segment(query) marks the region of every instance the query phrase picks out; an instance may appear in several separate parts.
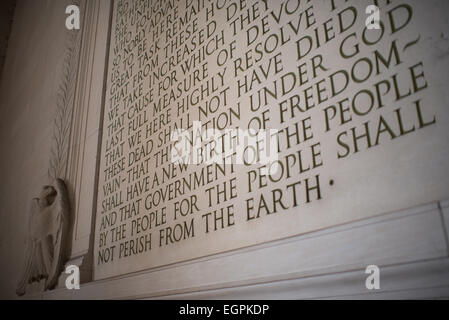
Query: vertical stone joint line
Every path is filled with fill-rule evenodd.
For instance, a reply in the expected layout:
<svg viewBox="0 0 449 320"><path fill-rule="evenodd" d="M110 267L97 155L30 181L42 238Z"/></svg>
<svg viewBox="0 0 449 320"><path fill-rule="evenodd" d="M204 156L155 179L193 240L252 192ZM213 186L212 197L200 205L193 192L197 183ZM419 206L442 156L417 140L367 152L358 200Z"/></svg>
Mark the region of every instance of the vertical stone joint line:
<svg viewBox="0 0 449 320"><path fill-rule="evenodd" d="M438 201L438 208L440 215L442 225L443 229L444 236L446 243L446 247L447 255L449 258L449 236L448 234L449 230L447 230L446 226L445 219L442 206L440 201Z"/></svg>

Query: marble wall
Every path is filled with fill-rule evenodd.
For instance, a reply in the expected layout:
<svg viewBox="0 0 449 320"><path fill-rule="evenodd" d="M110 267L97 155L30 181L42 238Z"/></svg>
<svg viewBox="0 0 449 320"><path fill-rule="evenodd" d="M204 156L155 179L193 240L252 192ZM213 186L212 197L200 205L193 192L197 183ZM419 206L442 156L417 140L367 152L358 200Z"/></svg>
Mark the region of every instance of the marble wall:
<svg viewBox="0 0 449 320"><path fill-rule="evenodd" d="M65 12L65 3L61 1L39 0L22 0L17 2L0 89L0 143L2 151L0 162L2 181L0 196L0 224L1 228L0 245L0 297L5 298L13 298L24 260L26 238L29 233L28 219L31 200L38 195L43 184L48 183L47 173L49 166L50 154L53 138L53 125L57 103L57 96L65 49L65 15L60 13Z"/></svg>
<svg viewBox="0 0 449 320"><path fill-rule="evenodd" d="M42 292L38 284L29 288L26 298L49 299L144 298L449 298L449 257L448 228L449 170L448 97L446 69L449 65L447 0L410 1L411 11L394 9L407 1L378 0L385 28L375 45L364 37L364 8L373 1L299 1L295 12L295 1L170 1L88 0L83 12L80 49L65 177L71 196L71 231L67 262L82 267L81 290L66 290L62 276L56 290ZM16 298L15 291L24 264L30 202L50 179L48 173L55 138L54 131L70 36L65 27L65 8L70 1L42 0L18 0L0 90L0 168L2 183L0 194L0 298ZM266 121L267 129L294 130L295 124L314 127L312 140L292 146L283 138L280 156L288 162L303 146L312 169L267 182L256 166L243 166L150 208L144 205L152 194L199 169L193 165L184 173L178 171L164 182L154 182L157 174L172 170L168 160L161 163L160 150L170 145L168 139L149 152L146 142L160 143L165 137L158 132L179 124L189 127L191 120L216 121L221 111L235 110L242 108L233 125L247 128L254 116ZM220 98L229 93L223 108L203 114L193 98L204 83L214 87L213 81L224 90ZM190 71L174 61L187 50L183 43L201 38L211 44L212 50ZM296 86L250 111L250 98L276 85L295 77ZM185 222L195 220L195 236L163 243L156 236ZM233 223L211 230L204 223L204 213L231 206ZM371 292L365 288L365 267L374 264L381 269L381 290ZM351 83L337 95L330 97L333 73L346 69ZM362 110L369 92L377 93L376 107L364 114L344 103L362 97L356 104ZM174 218L174 209L184 199L195 200L194 211ZM295 194L296 186L319 176L322 188ZM149 122L158 128L135 146L130 146L129 137L148 130ZM205 196L223 185L234 196L212 201ZM147 251L135 248L136 243L152 232L154 246ZM200 81L176 97L182 76ZM369 126L374 140L352 139ZM151 217L152 210L155 226L143 231L142 217ZM143 154L124 169L122 165L136 149ZM287 103L296 92L302 104L290 109ZM121 258L111 259L111 247L123 248ZM145 177L151 177L153 186L141 192ZM224 52L234 57L223 64L217 56ZM141 79L138 75L148 65L154 72ZM133 205L140 209L112 221ZM184 33L171 24L181 16ZM355 10L359 14L356 23L346 25ZM245 79L251 79L254 89L242 89ZM177 108L183 100L196 103L187 108ZM320 156L310 148L320 144ZM204 100L212 104L214 97L208 95ZM156 49L161 55L155 64L154 59ZM304 100L317 105L308 109ZM310 191L314 201L306 200ZM163 210L169 218L161 220ZM314 43L307 49L308 38ZM133 168L139 173L129 175Z"/></svg>

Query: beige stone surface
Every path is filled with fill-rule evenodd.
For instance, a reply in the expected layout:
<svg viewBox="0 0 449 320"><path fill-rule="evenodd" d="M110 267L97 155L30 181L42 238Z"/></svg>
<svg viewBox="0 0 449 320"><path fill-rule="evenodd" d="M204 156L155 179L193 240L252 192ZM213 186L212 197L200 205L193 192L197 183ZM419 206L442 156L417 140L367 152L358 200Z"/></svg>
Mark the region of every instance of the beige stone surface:
<svg viewBox="0 0 449 320"><path fill-rule="evenodd" d="M437 202L426 205L387 214L287 239L259 245L189 261L85 284L78 290L63 289L29 296L36 299L94 299L99 297L110 299L120 298L131 299L302 299L325 298L378 299L430 299L449 296L449 258L447 254L448 245L445 240ZM365 267L375 263L380 269L380 290L370 291L365 288Z"/></svg>
<svg viewBox="0 0 449 320"><path fill-rule="evenodd" d="M425 102L425 111L437 115L437 124L415 133L352 156L347 161L339 162L326 154L326 166L321 172L323 177L336 180L332 189L324 179L326 197L323 201L263 218L251 224L242 223L235 228L207 236L201 235L194 239L101 268L96 267L93 283L82 283L80 291L66 290L62 279L58 290L43 293L34 285L35 293L26 297L40 299L157 298L364 298L438 298L449 296L448 270L448 202L437 202L449 198L449 138L446 124L449 120L447 76L442 70L448 69L448 22L444 15L449 9L449 2L441 0L425 1L413 0L415 19L407 32L396 36L402 45L420 36L419 45L411 47L404 55L406 61L423 62L429 88L422 97ZM24 259L29 203L46 181L60 71L65 49L64 2L57 0L19 0L0 91L0 172L3 180L0 195L0 298L15 298L15 291ZM98 246L98 221L101 199L95 196L97 159L101 158L100 123L104 67L106 62L103 44L109 19L109 0L103 0L101 6L91 5L87 11L93 22L88 22L83 45L83 63L80 71L77 122L79 131L73 147L74 177L68 184L74 189L73 264L87 263L87 272L96 265L82 255ZM378 264L386 281L383 291L368 294L363 286L365 265ZM238 184L239 198L235 202L241 223L244 217L245 182ZM333 59L334 51L322 51L334 68L348 67ZM330 155L334 150L332 145L335 136L329 135L323 141ZM204 205L205 191L197 190ZM399 69L404 70L411 65L405 63ZM282 181L275 186L282 187L286 182ZM97 226L90 224L97 217ZM243 111L245 119L251 114ZM291 56L288 61L297 64ZM97 237L94 245L91 236Z"/></svg>
<svg viewBox="0 0 449 320"><path fill-rule="evenodd" d="M31 0L18 1L4 68L0 92L0 144L1 152L0 163L2 182L0 189L0 297L5 298L14 298L16 285L20 277L25 256L25 240L27 236L29 207L32 199L38 195L42 185L46 183L55 112L57 91L60 83L60 74L65 45L65 10L64 1Z"/></svg>
<svg viewBox="0 0 449 320"><path fill-rule="evenodd" d="M402 1L381 5L381 16L386 30L375 45L369 44L381 32L371 31L364 33L366 1L339 2L337 11L330 13L329 2L313 2L315 26L294 36L288 24L310 5L301 2L297 14L287 16L280 2L269 2L268 10L261 2L249 1L242 12L256 7L261 18L249 26L256 27L266 16L267 33L248 46L246 41L248 26L234 35L227 15L238 7L229 2L215 17L218 33L224 29L225 49L233 40L235 45L233 60L226 64L223 89L229 86L228 105L202 121L207 121L229 107L241 106L241 117L230 126L246 129L251 118L265 111L269 120L267 128L289 129L309 115L314 138L287 150L285 140L278 158L285 161L285 155L302 150L304 163L311 164L308 147L319 141L323 166L300 174L296 171L289 177L284 176L275 182L258 185L260 174L256 176L250 189L248 170L258 168L235 165L235 174L227 173L206 186L201 186L150 208L144 208L145 200L164 192L169 184L175 191L173 180L179 180L203 168L204 164L188 166L187 173L177 172L176 177L167 181L154 183L155 173L162 177L162 168L167 169L168 165L158 166L156 152L166 147L168 142L143 157L149 161L149 171L134 182L127 182L129 166L111 179L105 172L113 167L105 156L117 139L124 143L125 164L132 151L142 149L128 147L128 120L124 120L123 140L108 132L111 110L118 106L118 114L129 118L134 106L141 102L136 98L137 58L128 84L122 61L129 57L124 50L116 52L116 33L112 35L104 120L95 235L94 264L94 279L101 279L178 262L319 230L357 220L445 199L449 194L449 150L447 73L441 71L449 68L448 22L445 15L448 3L444 1L411 1L411 20L404 29L391 34L393 29L406 21L407 8ZM250 110L249 95L266 85L272 90L274 80L280 88L282 77L290 72L298 73L297 66L306 62L308 82L292 91L299 95L302 109L308 93L317 106L304 112L285 112L286 122L280 123L279 101L290 98L292 94L276 99L269 98L267 104L255 112ZM174 64L169 73L176 73L177 82L161 91L159 83L150 84L150 75L141 82L144 93L152 92L156 100L144 109L151 121L171 108L172 124L180 119L176 117L177 103L193 91L178 93L177 86L182 80L181 66ZM315 27L319 29L321 46L316 50L316 39L309 54L303 58L297 59L297 43L292 40L283 47L266 54L258 62L257 41L275 46L272 34L283 34L284 38L298 40L304 35L314 36ZM361 78L366 74L371 75L367 81L351 81L344 93L319 104L316 83L324 78L325 98L330 96L329 75L342 69ZM229 205L234 205L235 226L208 233L202 215ZM324 44L323 23L337 33L339 12L351 5L357 9L357 19L351 30L338 34L328 45ZM237 198L220 203L208 203L207 188L236 177ZM125 226L124 239L112 240L113 230L104 222L115 213L120 221L120 208L136 202L141 199L139 214L125 221L117 222L113 227ZM245 59L245 52L252 49L249 55L261 81L255 81L253 88L239 98L235 83L254 76L252 68L234 73L237 58ZM157 211L159 215L165 205L167 209L167 223L131 236L132 222ZM194 218L195 236L180 241L160 242L160 235L173 230ZM174 214L177 201L198 194L198 211L175 221ZM202 82L214 80L225 69L217 66L217 52L206 58L209 73ZM128 255L121 249L138 245L142 238L151 234L152 248L146 252ZM312 202L305 202L305 178L313 185L318 174L320 178L321 200L312 192ZM354 132L360 135L369 120L372 148L366 148L366 142L359 142L357 153L353 141ZM375 85L387 78L391 90L384 96L381 107L375 96ZM139 187L148 176L151 187L132 200L126 200L129 187ZM350 105L358 96L357 107L361 114L367 107L367 95L357 94L369 89L375 105L368 114L359 115ZM173 92L176 97L162 112L153 112L153 107L164 94L170 96ZM126 87L130 88L124 97L131 96L135 100L126 106L122 101L112 103L114 89L118 92ZM257 213L259 204L266 204L259 218L248 221L246 201L253 196L253 218ZM146 30L147 46L152 46L150 28L137 28L140 35L131 27L129 38L139 39ZM326 130L324 109L333 105L339 112L330 122L331 130ZM168 65L185 48L181 45L180 50L167 57L160 50L159 66ZM274 210L274 191L282 190L282 202L289 208ZM189 112L193 120L199 120L201 114L196 110L212 98L208 97L198 104L190 107ZM316 78L311 71L315 55L320 55L325 69L318 69ZM300 204L294 208L292 190L287 184L302 182L296 195ZM148 140L159 143L160 131L145 139L145 124L142 126L142 147ZM282 70L275 74L273 55L282 52ZM394 79L398 80L398 95L415 91L410 97L395 101ZM117 12L126 8L125 1L120 9L116 2L113 20L113 27L120 16ZM205 8L198 15L199 29L206 25ZM122 199L121 205L104 209L106 201ZM104 190L114 185L117 178L120 183L108 196ZM391 52L388 68L381 64L379 55L387 59ZM279 12L283 13L279 26L273 17ZM347 9L342 23L351 23ZM356 55L344 60L339 52ZM385 126L396 133L391 140ZM179 15L189 12L180 4ZM376 134L382 128L384 132L377 141ZM138 47L131 46L134 55L138 55ZM266 80L259 68L270 74ZM116 78L124 77L122 87ZM364 35L368 39L365 44L361 43ZM382 85L377 89L381 92L386 88ZM398 134L405 130L413 133ZM293 172L298 166L290 166ZM419 76L423 71L425 78Z"/></svg>
<svg viewBox="0 0 449 320"><path fill-rule="evenodd" d="M0 3L0 82L4 63L10 33L16 1L17 0L5 0Z"/></svg>

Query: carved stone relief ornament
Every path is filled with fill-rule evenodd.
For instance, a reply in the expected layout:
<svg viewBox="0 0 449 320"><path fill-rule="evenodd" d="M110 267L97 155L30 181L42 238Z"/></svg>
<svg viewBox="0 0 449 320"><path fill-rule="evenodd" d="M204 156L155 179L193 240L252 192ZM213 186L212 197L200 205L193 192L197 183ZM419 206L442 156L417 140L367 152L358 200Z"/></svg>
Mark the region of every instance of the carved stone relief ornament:
<svg viewBox="0 0 449 320"><path fill-rule="evenodd" d="M29 223L27 238L27 247L24 270L16 291L17 295L24 295L29 284L43 282L44 290L53 289L57 283L65 262L70 223L70 206L68 192L64 180L67 172L69 148L74 104L77 75L80 51L81 31L67 31L65 53L60 84L57 89L56 112L53 127L53 141L51 149L48 172L48 181L43 188L39 196L31 201L31 207L28 215ZM77 1L73 1L76 6Z"/></svg>
<svg viewBox="0 0 449 320"><path fill-rule="evenodd" d="M69 224L69 207L67 190L62 179L56 179L53 186L44 186L39 197L32 200L29 219L28 238L25 267L24 273L16 292L19 296L25 294L26 288L29 283L45 280L45 290L53 288L57 282L62 266L62 262Z"/></svg>

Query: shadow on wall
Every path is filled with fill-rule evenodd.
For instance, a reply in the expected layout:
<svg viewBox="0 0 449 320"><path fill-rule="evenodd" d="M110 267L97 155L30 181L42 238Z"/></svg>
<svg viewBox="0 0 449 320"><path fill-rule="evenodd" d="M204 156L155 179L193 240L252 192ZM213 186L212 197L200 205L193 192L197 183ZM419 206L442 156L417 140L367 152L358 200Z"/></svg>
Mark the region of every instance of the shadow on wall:
<svg viewBox="0 0 449 320"><path fill-rule="evenodd" d="M11 30L11 28L14 12L16 6L17 0L2 0L0 3L0 77L2 73L7 50L8 45L8 41Z"/></svg>

